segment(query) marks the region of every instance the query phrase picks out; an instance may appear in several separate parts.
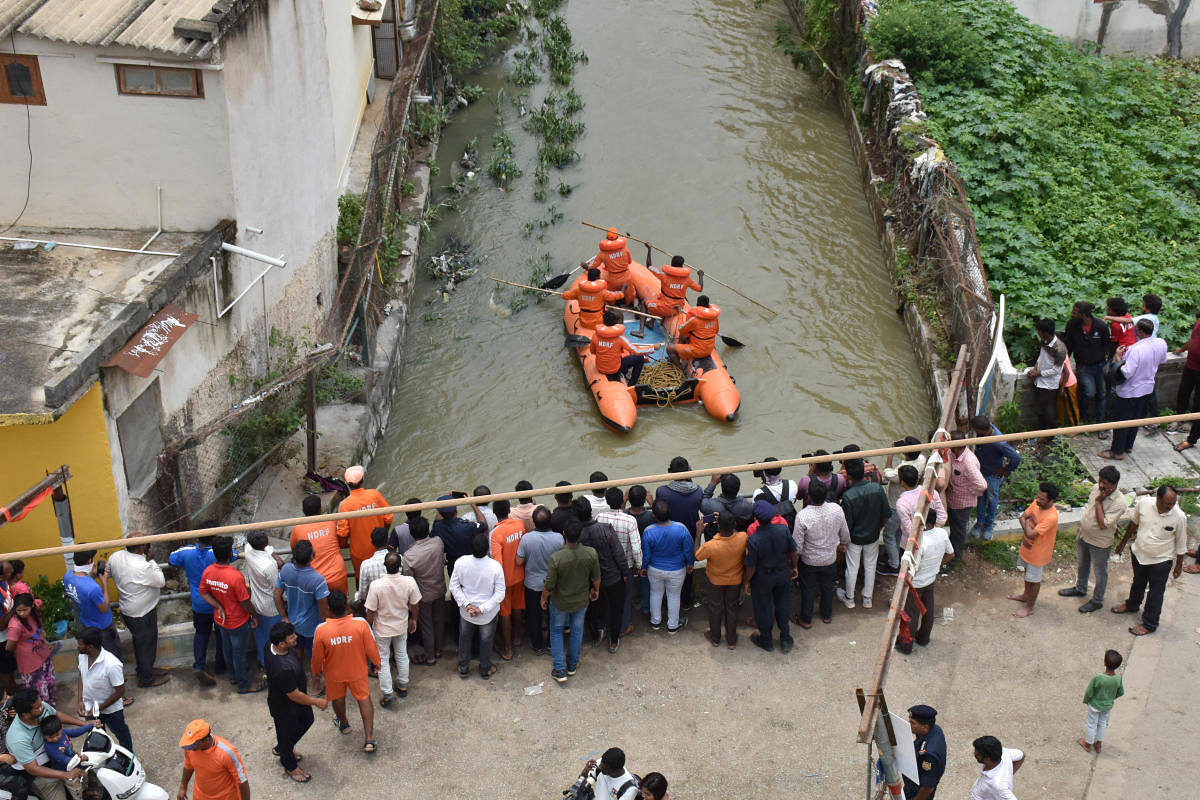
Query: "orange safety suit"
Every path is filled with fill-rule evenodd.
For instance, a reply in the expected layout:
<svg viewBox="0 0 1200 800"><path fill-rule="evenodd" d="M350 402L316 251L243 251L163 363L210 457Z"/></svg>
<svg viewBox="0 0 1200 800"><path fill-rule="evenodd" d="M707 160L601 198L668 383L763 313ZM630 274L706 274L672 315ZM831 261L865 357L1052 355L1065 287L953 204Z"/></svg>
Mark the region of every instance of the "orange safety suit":
<svg viewBox="0 0 1200 800"><path fill-rule="evenodd" d="M600 268L610 290L622 292L626 303L631 304L636 296L634 286L627 271L632 261L624 236L612 238L611 237L599 242L599 252L588 264L593 267Z"/></svg>
<svg viewBox="0 0 1200 800"><path fill-rule="evenodd" d="M337 536L347 542L356 577L361 563L375 553L375 549L371 542L371 532L375 527L390 526L393 520L392 513L337 520ZM376 489L358 488L352 490L349 496L339 504L338 512L345 512L388 506L383 496Z"/></svg>
<svg viewBox="0 0 1200 800"><path fill-rule="evenodd" d="M647 311L661 318L673 316L686 301L686 292L688 288L698 291L702 291L702 287L692 278L690 268L667 265L662 268L662 273L655 273L660 280L660 295L656 300L650 301L645 305Z"/></svg>
<svg viewBox="0 0 1200 800"><path fill-rule="evenodd" d="M710 355L713 351L719 328L718 318L720 314L720 307L713 305L707 307L701 306L692 307L687 313L686 319L677 332L676 352L682 359L701 359Z"/></svg>
<svg viewBox="0 0 1200 800"><path fill-rule="evenodd" d="M594 330L602 325L605 305L619 300L624 296L622 292L610 291L606 281L602 278L595 281L591 281L584 278L562 294L564 300L578 300L580 312L580 322L583 327Z"/></svg>

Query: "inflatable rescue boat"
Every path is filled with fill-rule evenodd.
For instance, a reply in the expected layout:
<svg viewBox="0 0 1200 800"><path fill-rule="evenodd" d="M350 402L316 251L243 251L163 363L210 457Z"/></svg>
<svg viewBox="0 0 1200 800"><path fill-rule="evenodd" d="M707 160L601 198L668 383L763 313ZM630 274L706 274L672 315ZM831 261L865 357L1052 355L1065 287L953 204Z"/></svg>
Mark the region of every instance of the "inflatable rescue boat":
<svg viewBox="0 0 1200 800"><path fill-rule="evenodd" d="M657 381L628 386L622 381L612 381L597 369L596 358L586 344L574 347L584 376L604 423L617 432L629 432L635 424L639 405L667 406L700 402L714 419L734 421L740 407L740 394L716 349L708 356L693 362L692 374L684 376L682 380L664 385ZM685 303L680 312L666 321L654 320L652 328L648 325L642 338L634 337L631 332L640 325L640 317L628 312L623 314L627 340L635 347L650 351L644 374L653 374L655 365L670 365L665 344L684 319L690 306ZM661 281L647 267L633 260L627 269L638 296L644 303L658 299ZM592 338L596 332L582 325L578 300L566 300L563 314L566 333ZM586 278L581 275L576 284Z"/></svg>

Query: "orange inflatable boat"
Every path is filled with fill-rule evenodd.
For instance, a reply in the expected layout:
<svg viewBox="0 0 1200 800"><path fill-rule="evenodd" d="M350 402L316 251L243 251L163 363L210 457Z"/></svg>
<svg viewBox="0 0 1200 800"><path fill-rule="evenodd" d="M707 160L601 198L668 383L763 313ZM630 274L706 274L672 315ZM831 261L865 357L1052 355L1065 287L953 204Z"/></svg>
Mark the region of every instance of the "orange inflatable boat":
<svg viewBox="0 0 1200 800"><path fill-rule="evenodd" d="M635 424L639 405L664 406L700 402L712 417L728 422L735 419L740 407L740 393L716 350L709 356L694 362L694 372L677 386L655 388L645 384L630 387L620 381L611 381L597 369L595 357L586 344L575 348L585 378L604 423L617 432L629 432ZM626 333L626 337L635 347L649 351L650 359L648 365L667 361L666 342L681 322L690 306L685 304L679 314L667 320L665 325L657 321L646 329L644 338L638 339ZM629 277L639 298L644 302L657 300L660 286L658 278L641 263L634 261L628 266ZM593 338L595 332L581 324L578 300L568 300L564 307L564 325L567 333ZM626 312L624 322L628 331L639 325L639 317ZM584 280L582 275L576 282Z"/></svg>

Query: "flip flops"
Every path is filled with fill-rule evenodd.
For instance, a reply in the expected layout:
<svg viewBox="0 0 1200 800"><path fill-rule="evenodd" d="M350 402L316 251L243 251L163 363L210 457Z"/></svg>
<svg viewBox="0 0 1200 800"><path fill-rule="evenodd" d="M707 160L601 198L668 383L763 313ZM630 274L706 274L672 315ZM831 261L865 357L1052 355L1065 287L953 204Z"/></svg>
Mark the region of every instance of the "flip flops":
<svg viewBox="0 0 1200 800"><path fill-rule="evenodd" d="M367 739L369 740L365 740L363 747L363 751L367 753L372 753L376 752L377 746L376 741L372 739Z"/></svg>
<svg viewBox="0 0 1200 800"><path fill-rule="evenodd" d="M344 735L350 733L351 727L347 720L345 720L334 717L333 723L338 728L340 733Z"/></svg>
<svg viewBox="0 0 1200 800"><path fill-rule="evenodd" d="M291 772L284 772L285 776L289 777L293 781L299 783L306 783L312 780L312 776L297 767L297 769Z"/></svg>

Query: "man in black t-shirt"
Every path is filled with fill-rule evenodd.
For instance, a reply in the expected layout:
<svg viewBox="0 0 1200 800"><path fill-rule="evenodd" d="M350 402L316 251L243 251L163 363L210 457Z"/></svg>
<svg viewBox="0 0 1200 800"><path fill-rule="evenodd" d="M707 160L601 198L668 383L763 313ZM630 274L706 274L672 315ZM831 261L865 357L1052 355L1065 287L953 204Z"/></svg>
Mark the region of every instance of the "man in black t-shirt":
<svg viewBox="0 0 1200 800"><path fill-rule="evenodd" d="M297 636L292 624L279 621L270 631L270 643L265 651L264 658L268 684L268 706L276 727L277 745L273 751L291 779L299 783L309 782L312 776L299 767L294 748L314 722L312 706L324 710L328 700L306 694L307 686L305 674L296 651Z"/></svg>
<svg viewBox="0 0 1200 800"><path fill-rule="evenodd" d="M789 628L790 582L798 576L796 545L786 526L771 521L776 515L775 506L765 500L757 500L754 506L754 515L760 525L754 535L750 537L745 557L745 588L751 598L758 632L751 635L751 642L767 652L773 649L773 625L778 625L780 632L780 648L785 654L792 649L793 643Z"/></svg>

